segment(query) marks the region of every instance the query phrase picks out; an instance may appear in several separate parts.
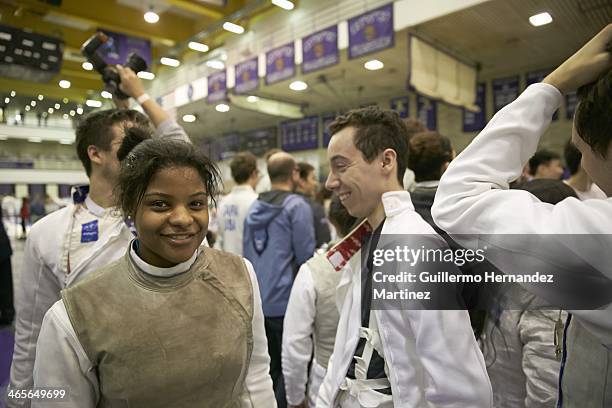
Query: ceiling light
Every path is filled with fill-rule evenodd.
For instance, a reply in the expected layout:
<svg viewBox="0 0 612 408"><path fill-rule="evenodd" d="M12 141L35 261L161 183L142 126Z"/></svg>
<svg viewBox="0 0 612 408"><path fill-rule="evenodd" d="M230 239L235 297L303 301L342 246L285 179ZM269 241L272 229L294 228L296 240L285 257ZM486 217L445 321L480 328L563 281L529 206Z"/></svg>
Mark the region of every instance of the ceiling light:
<svg viewBox="0 0 612 408"><path fill-rule="evenodd" d="M15 97L16 93L15 91L11 91L10 95L11 97Z"/></svg>
<svg viewBox="0 0 612 408"><path fill-rule="evenodd" d="M206 62L206 65L211 68L216 69L223 69L225 68L225 64L222 61L218 60L211 60Z"/></svg>
<svg viewBox="0 0 612 408"><path fill-rule="evenodd" d="M109 92L105 90L101 92L101 96L106 99L112 99L112 94Z"/></svg>
<svg viewBox="0 0 612 408"><path fill-rule="evenodd" d="M54 108L57 109L55 110L60 109L61 105L58 103L57 102L54 106Z"/></svg>
<svg viewBox="0 0 612 408"><path fill-rule="evenodd" d="M153 24L158 22L159 20L159 15L156 13L151 9L144 14L144 20L148 23Z"/></svg>
<svg viewBox="0 0 612 408"><path fill-rule="evenodd" d="M225 30L236 34L240 34L244 33L245 29L241 26L230 22L225 22L223 25L223 29L225 29Z"/></svg>
<svg viewBox="0 0 612 408"><path fill-rule="evenodd" d="M66 104L69 102L69 99L65 97L62 99L62 101L65 105Z"/></svg>
<svg viewBox="0 0 612 408"><path fill-rule="evenodd" d="M547 12L543 12L529 17L529 22L534 26L540 26L548 24L552 22L552 16Z"/></svg>
<svg viewBox="0 0 612 408"><path fill-rule="evenodd" d="M37 143L42 143L42 138L40 137L32 137L28 138L29 143L30 142Z"/></svg>
<svg viewBox="0 0 612 408"><path fill-rule="evenodd" d="M294 4L291 1L287 0L272 0L272 4L276 5L277 6L286 10L291 10L294 8Z"/></svg>
<svg viewBox="0 0 612 408"><path fill-rule="evenodd" d="M72 144L72 140L68 139L61 139L59 143L63 145L68 145Z"/></svg>
<svg viewBox="0 0 612 408"><path fill-rule="evenodd" d="M290 89L296 91L302 91L306 89L307 89L308 85L305 82L301 81L293 81L289 86Z"/></svg>
<svg viewBox="0 0 612 408"><path fill-rule="evenodd" d="M35 107L37 103L35 102L37 101L31 101L30 104L32 107Z"/></svg>
<svg viewBox="0 0 612 408"><path fill-rule="evenodd" d="M44 96L41 94L38 95L38 100L41 101L44 99Z"/></svg>
<svg viewBox="0 0 612 408"><path fill-rule="evenodd" d="M59 86L64 89L66 89L70 88L71 84L71 82L67 80L60 80L59 82Z"/></svg>
<svg viewBox="0 0 612 408"><path fill-rule="evenodd" d="M196 116L192 114L187 114L183 116L182 119L185 122L191 123L194 122L196 120Z"/></svg>
<svg viewBox="0 0 612 408"><path fill-rule="evenodd" d="M69 117L69 115L65 113L62 115L63 119L68 119Z"/></svg>
<svg viewBox="0 0 612 408"><path fill-rule="evenodd" d="M90 107L98 108L102 106L102 102L101 101L88 99L87 101L86 99L86 105Z"/></svg>
<svg viewBox="0 0 612 408"><path fill-rule="evenodd" d="M364 68L368 70L373 70L371 71L382 69L384 66L383 62L380 61L375 59L376 60L372 60L368 61L364 64Z"/></svg>
<svg viewBox="0 0 612 408"><path fill-rule="evenodd" d="M8 104L10 102L10 98L8 97L7 96L4 100L5 104Z"/></svg>
<svg viewBox="0 0 612 408"><path fill-rule="evenodd" d="M205 44L193 41L191 41L188 43L188 47L193 50L196 51L203 52L207 52L209 49L209 47Z"/></svg>
<svg viewBox="0 0 612 408"><path fill-rule="evenodd" d="M76 111L76 113L80 115L83 114L83 109L82 107L78 107Z"/></svg>
<svg viewBox="0 0 612 408"><path fill-rule="evenodd" d="M15 116L15 120L19 122L19 120L20 122L22 118L20 114L16 114Z"/></svg>
<svg viewBox="0 0 612 408"><path fill-rule="evenodd" d="M251 95L247 97L247 101L251 103L254 103L258 101L259 99L259 97Z"/></svg>
<svg viewBox="0 0 612 408"><path fill-rule="evenodd" d="M25 108L26 111L30 111L31 107L28 105L26 105Z"/></svg>
<svg viewBox="0 0 612 408"><path fill-rule="evenodd" d="M161 64L168 66L174 67L178 67L180 65L180 61L176 59L167 57L162 57L160 60Z"/></svg>
<svg viewBox="0 0 612 408"><path fill-rule="evenodd" d="M48 108L48 113L50 114L54 113L54 108L50 108L52 107Z"/></svg>
<svg viewBox="0 0 612 408"><path fill-rule="evenodd" d="M141 71L137 73L137 76L142 79L151 80L152 80L156 77L155 76L153 73L145 71Z"/></svg>
<svg viewBox="0 0 612 408"><path fill-rule="evenodd" d="M86 61L82 63L82 68L85 70L89 71L93 70L93 65L88 61Z"/></svg>
<svg viewBox="0 0 612 408"><path fill-rule="evenodd" d="M223 112L228 112L230 109L229 105L225 104L221 103L223 104L220 104L216 105L215 109L219 112L225 113Z"/></svg>
<svg viewBox="0 0 612 408"><path fill-rule="evenodd" d="M75 116L76 113L75 110L70 110L69 115L71 116Z"/></svg>

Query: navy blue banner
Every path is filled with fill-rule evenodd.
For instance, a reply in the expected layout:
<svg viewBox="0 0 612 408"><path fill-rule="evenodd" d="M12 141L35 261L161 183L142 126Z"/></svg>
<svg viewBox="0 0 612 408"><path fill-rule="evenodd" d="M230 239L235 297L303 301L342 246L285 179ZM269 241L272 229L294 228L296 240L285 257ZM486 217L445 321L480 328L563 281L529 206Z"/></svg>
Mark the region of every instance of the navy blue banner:
<svg viewBox="0 0 612 408"><path fill-rule="evenodd" d="M338 33L337 26L333 26L307 36L302 39L302 46L303 56L302 69L303 73L308 73L339 63L338 40Z"/></svg>
<svg viewBox="0 0 612 408"><path fill-rule="evenodd" d="M286 121L280 124L281 144L281 148L286 151L293 151L315 149L318 147L318 134L319 116L309 116L302 119Z"/></svg>
<svg viewBox="0 0 612 408"><path fill-rule="evenodd" d="M482 130L486 125L486 83L482 82L477 84L475 104L480 108L480 112L473 112L463 108L463 132L473 132Z"/></svg>
<svg viewBox="0 0 612 408"><path fill-rule="evenodd" d="M515 76L497 79L493 80L492 84L494 112L495 113L518 97L519 93L519 75Z"/></svg>
<svg viewBox="0 0 612 408"><path fill-rule="evenodd" d="M330 124L334 121L336 117L336 113L331 112L333 113L326 113L321 116L322 127L323 131L323 147L328 147L331 138L331 134L329 130L329 124Z"/></svg>
<svg viewBox="0 0 612 408"><path fill-rule="evenodd" d="M393 47L394 43L393 14L393 2L386 5L368 12L356 17L349 19L348 23L349 37L349 59L355 58L388 48Z"/></svg>
<svg viewBox="0 0 612 408"><path fill-rule="evenodd" d="M422 95L417 95L417 118L424 123L429 130L437 130L437 102L426 97Z"/></svg>
<svg viewBox="0 0 612 408"><path fill-rule="evenodd" d="M409 96L400 97L394 98L390 101L390 108L395 111L399 114L401 118L407 118L409 115Z"/></svg>

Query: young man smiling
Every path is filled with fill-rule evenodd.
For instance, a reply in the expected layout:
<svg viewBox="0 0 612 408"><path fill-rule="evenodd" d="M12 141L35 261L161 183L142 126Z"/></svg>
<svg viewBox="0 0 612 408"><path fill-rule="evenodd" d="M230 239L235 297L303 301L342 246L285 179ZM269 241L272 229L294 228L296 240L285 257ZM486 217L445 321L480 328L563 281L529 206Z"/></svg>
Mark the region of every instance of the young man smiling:
<svg viewBox="0 0 612 408"><path fill-rule="evenodd" d="M430 310L372 310L372 253L383 235L423 234L439 244L444 245L432 228L415 212L408 193L403 189L402 180L408 161L408 139L405 125L396 113L372 107L349 111L330 125L331 140L327 152L330 165L326 188L335 192L352 217L366 218L368 234L361 241L364 245L346 261L337 291L337 304L342 306L334 350L316 407L419 407L431 404L441 407L491 407L491 390L482 356L472 333L468 312L461 310L450 311ZM340 246L356 241L350 235Z"/></svg>

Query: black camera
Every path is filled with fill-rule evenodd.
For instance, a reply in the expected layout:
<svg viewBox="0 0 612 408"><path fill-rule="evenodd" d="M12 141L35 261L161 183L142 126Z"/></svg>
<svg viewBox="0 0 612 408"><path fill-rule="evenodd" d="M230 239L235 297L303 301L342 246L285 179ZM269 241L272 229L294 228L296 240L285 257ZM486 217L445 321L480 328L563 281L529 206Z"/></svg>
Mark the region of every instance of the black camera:
<svg viewBox="0 0 612 408"><path fill-rule="evenodd" d="M120 99L127 99L130 97L122 92L119 87L121 80L119 75L115 67L106 63L101 55L97 52L100 47L109 40L108 36L101 32L97 32L85 42L81 48L81 52L93 66L95 70L101 74L106 90ZM122 65L130 68L136 73L146 70L147 66L146 61L136 53L132 52L128 56L126 62Z"/></svg>

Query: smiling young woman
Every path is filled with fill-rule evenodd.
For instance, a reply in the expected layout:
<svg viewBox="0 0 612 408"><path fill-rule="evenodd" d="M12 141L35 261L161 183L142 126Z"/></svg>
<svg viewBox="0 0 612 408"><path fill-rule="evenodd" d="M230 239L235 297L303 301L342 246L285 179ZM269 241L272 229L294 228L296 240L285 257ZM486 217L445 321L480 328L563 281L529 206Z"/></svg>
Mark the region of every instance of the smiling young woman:
<svg viewBox="0 0 612 408"><path fill-rule="evenodd" d="M269 363L259 291L253 269L249 262L238 256L201 246L208 227L208 200L214 200L219 188L219 172L212 162L193 145L182 141L147 140L136 147L123 161L116 194L127 223L133 222L138 237L131 242L125 257L96 272L88 279L62 293L62 300L56 303L46 315L40 337L35 368L35 385L42 387L69 387L72 401L66 407L101 407L120 406L141 407L209 407L232 406L269 408L276 405L268 372Z"/></svg>

